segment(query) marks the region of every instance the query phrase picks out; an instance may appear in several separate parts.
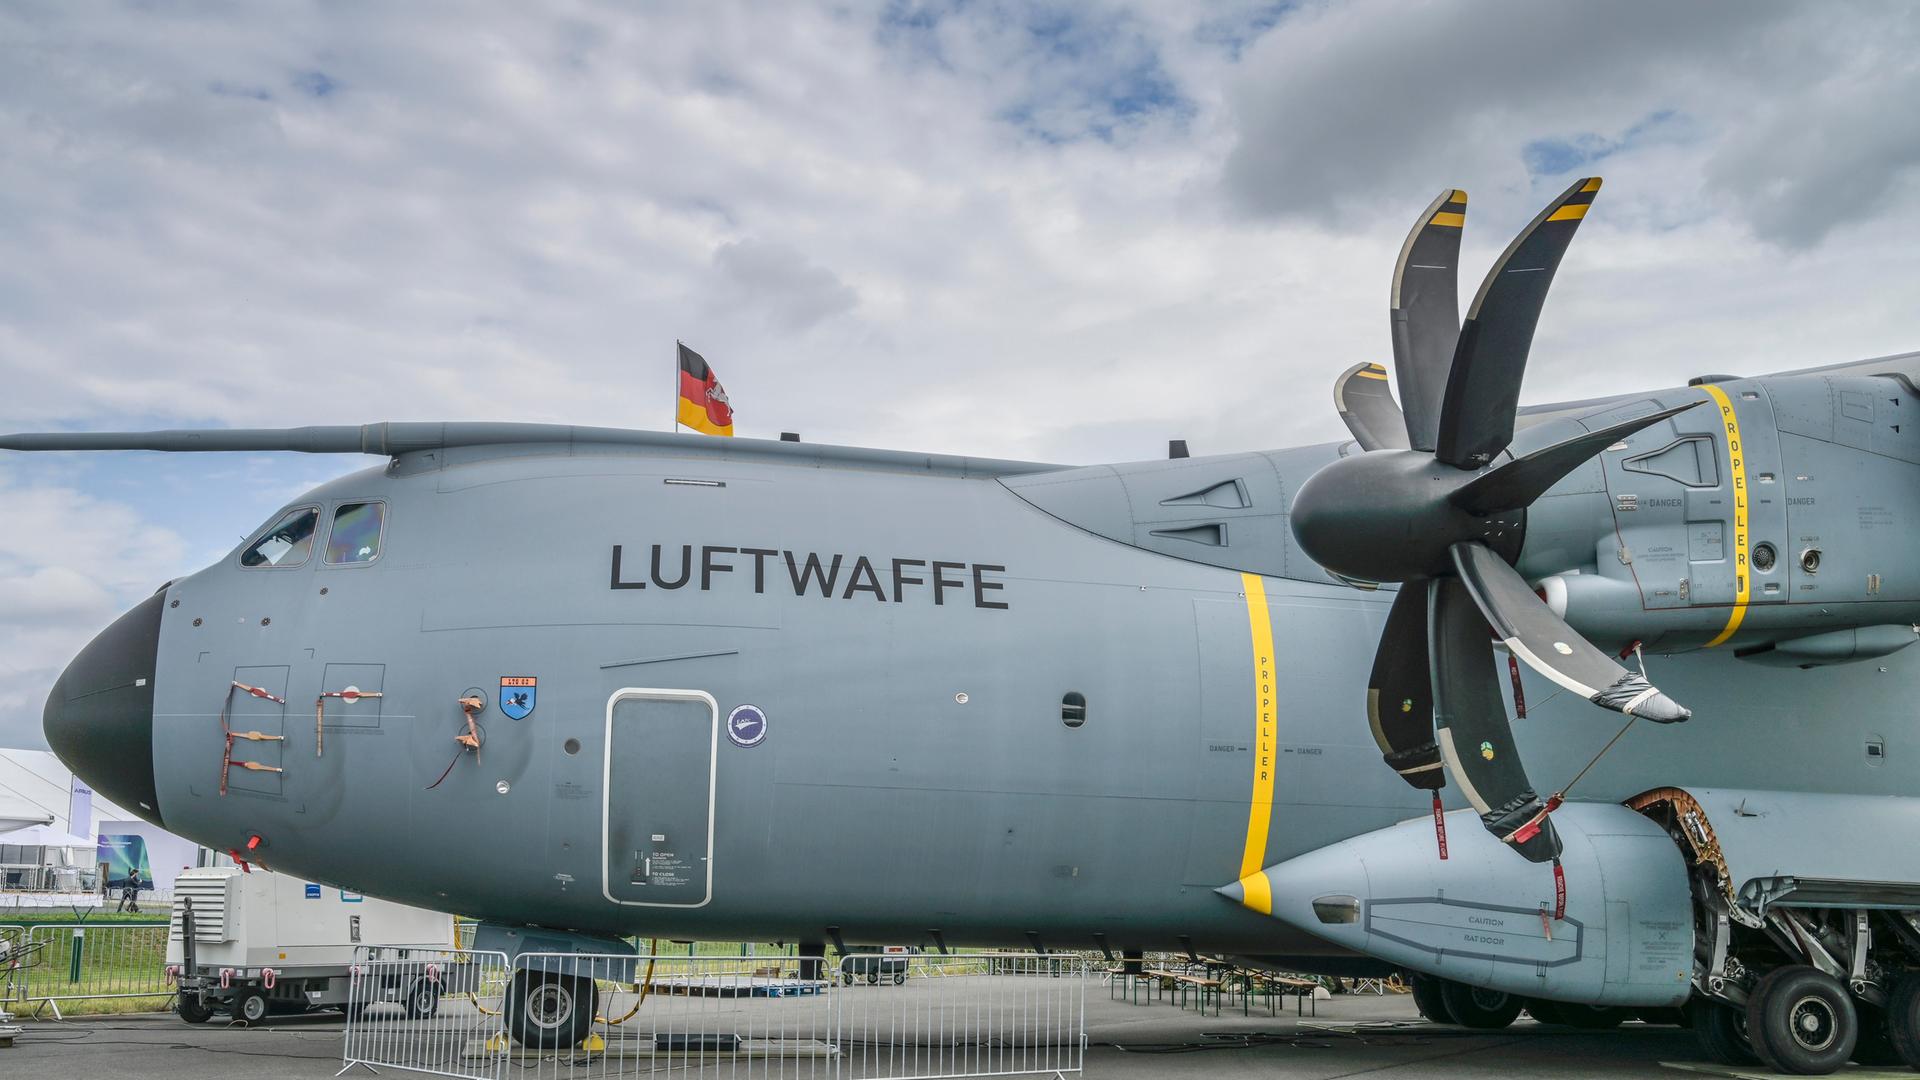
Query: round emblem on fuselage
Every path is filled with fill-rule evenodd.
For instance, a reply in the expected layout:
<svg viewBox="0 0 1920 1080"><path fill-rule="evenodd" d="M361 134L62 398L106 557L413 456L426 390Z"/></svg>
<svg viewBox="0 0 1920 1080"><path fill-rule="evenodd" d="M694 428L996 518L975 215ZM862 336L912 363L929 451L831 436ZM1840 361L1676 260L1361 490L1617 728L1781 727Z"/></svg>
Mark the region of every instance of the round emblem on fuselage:
<svg viewBox="0 0 1920 1080"><path fill-rule="evenodd" d="M740 747L752 747L763 741L767 733L767 717L759 707L751 704L744 704L734 708L727 717L726 728L729 739Z"/></svg>

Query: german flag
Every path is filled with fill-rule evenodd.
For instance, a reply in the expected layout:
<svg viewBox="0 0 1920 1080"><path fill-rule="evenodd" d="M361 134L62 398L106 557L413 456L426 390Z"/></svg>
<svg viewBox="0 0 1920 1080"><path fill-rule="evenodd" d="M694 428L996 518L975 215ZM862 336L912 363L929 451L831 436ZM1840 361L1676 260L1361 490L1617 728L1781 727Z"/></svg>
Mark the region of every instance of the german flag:
<svg viewBox="0 0 1920 1080"><path fill-rule="evenodd" d="M679 369L679 389L677 405L677 420L679 424L709 435L729 437L733 435L733 412L725 391L702 356L676 341Z"/></svg>

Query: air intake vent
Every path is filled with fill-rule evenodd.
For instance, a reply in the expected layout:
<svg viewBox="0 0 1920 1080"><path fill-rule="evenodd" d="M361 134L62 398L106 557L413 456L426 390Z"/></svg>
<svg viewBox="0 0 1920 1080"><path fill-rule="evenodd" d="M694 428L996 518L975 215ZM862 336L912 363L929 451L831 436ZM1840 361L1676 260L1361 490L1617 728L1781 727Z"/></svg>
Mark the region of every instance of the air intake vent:
<svg viewBox="0 0 1920 1080"><path fill-rule="evenodd" d="M1696 436L1680 440L1657 451L1623 461L1622 467L1628 471L1665 477L1689 487L1700 488L1718 487L1719 481L1716 455L1713 442L1709 438Z"/></svg>
<svg viewBox="0 0 1920 1080"><path fill-rule="evenodd" d="M1179 540L1216 547L1223 547L1227 545L1227 526L1223 523L1209 523L1200 525L1174 529L1152 530L1151 535L1155 537Z"/></svg>
<svg viewBox="0 0 1920 1080"><path fill-rule="evenodd" d="M1244 483L1237 479L1223 482L1205 489L1165 499L1160 502L1160 506L1204 506L1227 509L1242 509L1250 506Z"/></svg>

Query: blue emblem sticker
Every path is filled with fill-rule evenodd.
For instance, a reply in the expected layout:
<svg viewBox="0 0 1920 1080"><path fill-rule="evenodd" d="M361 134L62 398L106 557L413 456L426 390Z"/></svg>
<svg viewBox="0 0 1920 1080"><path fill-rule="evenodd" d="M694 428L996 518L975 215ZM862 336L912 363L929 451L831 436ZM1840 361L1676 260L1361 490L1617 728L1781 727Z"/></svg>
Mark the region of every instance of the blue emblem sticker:
<svg viewBox="0 0 1920 1080"><path fill-rule="evenodd" d="M767 733L767 719L765 714L757 705L743 704L733 709L728 716L726 726L728 736L732 742L741 747L752 747L763 741Z"/></svg>
<svg viewBox="0 0 1920 1080"><path fill-rule="evenodd" d="M317 900L322 898L322 890L320 885L313 883L307 883L304 887L304 899Z"/></svg>
<svg viewBox="0 0 1920 1080"><path fill-rule="evenodd" d="M519 721L532 714L536 707L537 689L537 678L524 676L502 676L500 680L499 703L502 712L512 720Z"/></svg>

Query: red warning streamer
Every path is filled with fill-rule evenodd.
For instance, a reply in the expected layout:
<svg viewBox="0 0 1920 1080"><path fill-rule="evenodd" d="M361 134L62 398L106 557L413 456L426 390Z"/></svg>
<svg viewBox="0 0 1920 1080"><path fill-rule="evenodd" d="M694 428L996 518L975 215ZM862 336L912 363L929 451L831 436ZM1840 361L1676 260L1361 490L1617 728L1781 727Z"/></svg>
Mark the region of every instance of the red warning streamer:
<svg viewBox="0 0 1920 1080"><path fill-rule="evenodd" d="M1526 719L1527 711L1518 659L1509 651L1507 659L1517 719Z"/></svg>
<svg viewBox="0 0 1920 1080"><path fill-rule="evenodd" d="M1436 791L1433 796L1432 811L1435 827L1439 860L1444 861L1448 859L1448 849L1444 817L1444 810L1440 794Z"/></svg>

